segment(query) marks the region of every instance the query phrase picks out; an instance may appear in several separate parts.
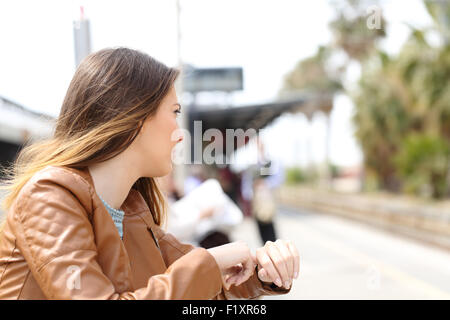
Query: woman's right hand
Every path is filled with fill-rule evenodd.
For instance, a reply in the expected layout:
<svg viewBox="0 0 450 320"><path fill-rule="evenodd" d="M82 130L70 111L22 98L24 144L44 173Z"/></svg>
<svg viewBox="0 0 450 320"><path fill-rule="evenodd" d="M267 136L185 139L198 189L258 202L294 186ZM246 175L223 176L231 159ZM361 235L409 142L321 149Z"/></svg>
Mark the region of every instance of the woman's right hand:
<svg viewBox="0 0 450 320"><path fill-rule="evenodd" d="M214 257L221 271L223 286L228 290L231 286L233 284L237 286L248 280L255 270L256 265L251 254L250 249L246 243L241 241L239 241L207 249Z"/></svg>

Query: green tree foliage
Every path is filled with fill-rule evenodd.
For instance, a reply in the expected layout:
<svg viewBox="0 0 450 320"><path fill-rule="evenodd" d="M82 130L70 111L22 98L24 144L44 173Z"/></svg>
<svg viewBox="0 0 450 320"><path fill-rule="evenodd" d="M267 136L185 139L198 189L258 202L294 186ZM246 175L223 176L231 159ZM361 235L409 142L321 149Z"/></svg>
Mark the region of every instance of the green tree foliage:
<svg viewBox="0 0 450 320"><path fill-rule="evenodd" d="M291 185L295 184L304 183L314 183L317 181L318 177L316 170L313 169L315 168L310 168L305 170L299 167L291 167L286 169L285 173L286 177L286 183Z"/></svg>
<svg viewBox="0 0 450 320"><path fill-rule="evenodd" d="M380 28L368 28L367 22L368 18L367 8L376 8L377 1L348 0L335 3L334 4L338 13L335 19L331 20L330 27L333 34L334 43L332 45L336 48L342 49L350 58L359 61L363 61L372 53L375 48L377 41L386 35L385 30L386 22L380 12Z"/></svg>
<svg viewBox="0 0 450 320"><path fill-rule="evenodd" d="M424 187L428 187L433 198L441 198L447 195L448 189L448 176L450 149L449 141L438 135L428 135L415 133L410 135L406 138L394 160L398 170L405 182L404 187L407 192L419 193L423 192Z"/></svg>
<svg viewBox="0 0 450 320"><path fill-rule="evenodd" d="M446 148L442 141L450 139L450 47L443 36L442 45L433 47L426 40L426 30L417 30L412 28L411 36L396 57L390 57L380 51L363 65L363 71L359 84L359 90L353 95L356 108L354 119L356 134L364 153L366 167L377 173L381 187L391 190L398 189L401 181L409 191L420 192L419 182L429 185L435 198L447 194L443 188L449 187L442 182L447 173L440 170L448 170L448 162L445 166L441 161L438 169L430 164L435 164L438 151L429 152L431 147L442 148L441 153L446 154ZM419 161L415 165L413 155L417 156L421 148L423 153ZM416 165L418 170L410 170ZM439 156L441 160L447 158Z"/></svg>
<svg viewBox="0 0 450 320"><path fill-rule="evenodd" d="M315 55L298 62L291 72L286 75L284 81L284 85L281 94L288 92L302 91L318 93L325 93L327 94L335 92L342 89L338 74L332 72L326 64L330 54L329 48L323 47L319 47L319 48Z"/></svg>
<svg viewBox="0 0 450 320"><path fill-rule="evenodd" d="M385 36L386 22L381 16L381 29L367 28L367 8L378 3L373 1L355 0L335 1L337 15L329 25L335 40L326 46L320 47L316 54L299 62L286 77L283 92L303 90L334 93L342 88L345 65L337 68L330 65L330 58L337 52L345 52L349 61L359 61L362 70L357 89L347 93L353 98L356 108L354 116L355 133L363 152L366 172L366 176L370 175L372 184L391 191L399 191L403 188L409 191L421 193L424 186L428 186L433 197L441 197L448 193L449 186L446 181L448 170L448 144L450 137L450 1L423 1L435 25L419 30L411 26L411 36L396 56L390 56L378 48L378 41ZM430 34L437 35L440 41L438 45L431 45L427 39Z"/></svg>
<svg viewBox="0 0 450 320"><path fill-rule="evenodd" d="M294 167L290 168L287 168L286 171L286 183L289 184L296 184L301 183L306 181L306 178L304 173L302 169L298 167Z"/></svg>
<svg viewBox="0 0 450 320"><path fill-rule="evenodd" d="M359 83L359 89L353 96L356 108L354 119L356 129L355 133L363 152L366 168L377 173L380 187L392 190L397 190L400 184L395 174L395 167L391 160L392 156L396 153L402 138L408 131L411 125L408 113L402 100L404 88L398 80L398 75L391 66L396 64L381 52L378 57L369 62L375 66L367 66L364 70Z"/></svg>

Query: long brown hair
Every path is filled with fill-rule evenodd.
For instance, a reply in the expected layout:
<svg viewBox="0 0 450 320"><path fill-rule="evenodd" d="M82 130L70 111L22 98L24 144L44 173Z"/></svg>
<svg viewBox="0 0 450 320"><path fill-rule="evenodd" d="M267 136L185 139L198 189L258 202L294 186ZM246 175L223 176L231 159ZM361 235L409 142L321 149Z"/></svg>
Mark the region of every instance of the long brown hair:
<svg viewBox="0 0 450 320"><path fill-rule="evenodd" d="M35 173L49 165L84 168L92 164L104 161L114 157L126 149L138 134L146 118L155 114L162 100L168 93L179 73L178 69L170 68L146 54L129 48L117 47L119 48L107 48L88 55L79 65L68 88L57 120L53 137L27 145L20 151L15 161L10 167L2 168L2 173L5 178L0 188L8 191L2 203L2 208L7 211L22 188ZM165 219L165 205L164 198L154 178L140 177L132 187L140 192L149 207L156 224L161 225Z"/></svg>

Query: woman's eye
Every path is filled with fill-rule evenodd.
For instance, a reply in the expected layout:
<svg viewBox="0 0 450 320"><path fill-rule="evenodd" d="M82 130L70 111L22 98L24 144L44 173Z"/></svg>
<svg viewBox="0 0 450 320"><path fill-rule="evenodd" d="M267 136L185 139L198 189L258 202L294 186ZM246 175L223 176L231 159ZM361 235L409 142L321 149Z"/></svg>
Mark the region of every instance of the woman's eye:
<svg viewBox="0 0 450 320"><path fill-rule="evenodd" d="M182 110L178 109L174 111L176 114L180 114L182 112L180 111Z"/></svg>

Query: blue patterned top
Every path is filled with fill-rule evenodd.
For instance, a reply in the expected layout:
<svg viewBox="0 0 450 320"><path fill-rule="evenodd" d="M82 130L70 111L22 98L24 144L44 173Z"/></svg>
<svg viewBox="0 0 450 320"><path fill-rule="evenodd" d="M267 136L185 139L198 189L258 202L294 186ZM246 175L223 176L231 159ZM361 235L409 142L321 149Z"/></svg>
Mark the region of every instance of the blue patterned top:
<svg viewBox="0 0 450 320"><path fill-rule="evenodd" d="M123 210L119 210L111 207L105 200L98 195L100 199L101 199L107 210L111 216L118 230L121 239L123 239L123 220L124 214L125 214Z"/></svg>

